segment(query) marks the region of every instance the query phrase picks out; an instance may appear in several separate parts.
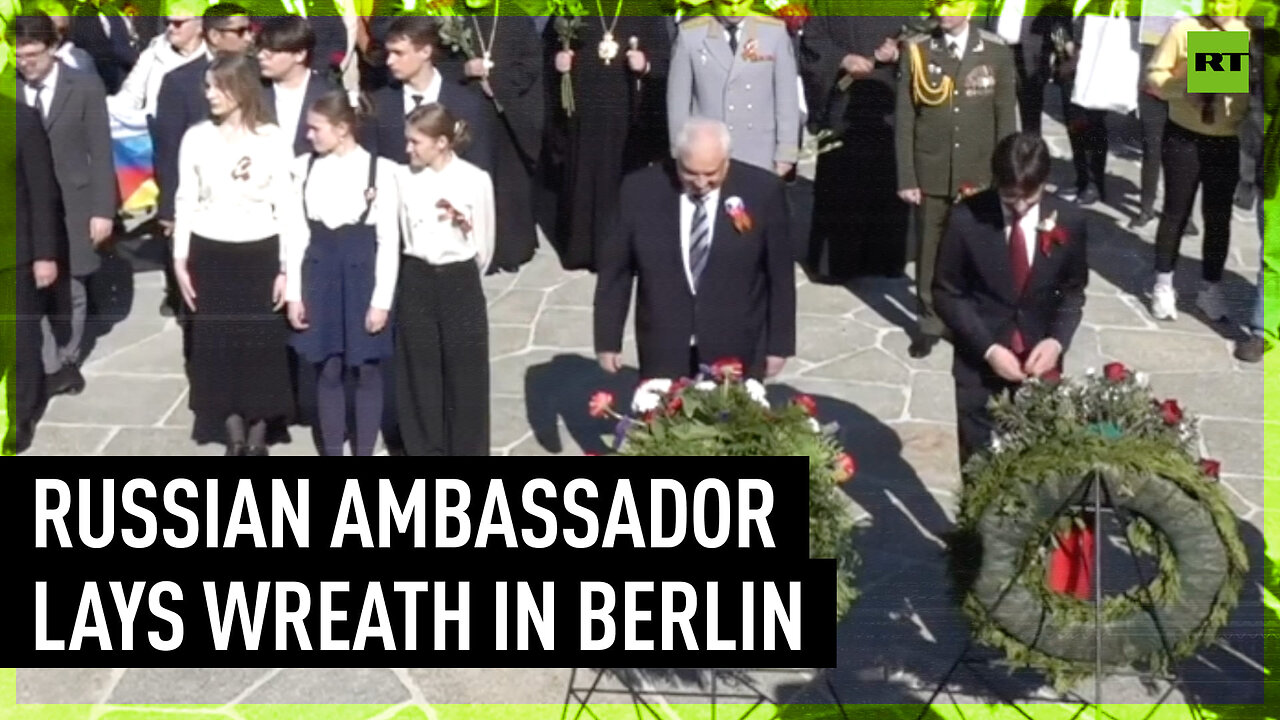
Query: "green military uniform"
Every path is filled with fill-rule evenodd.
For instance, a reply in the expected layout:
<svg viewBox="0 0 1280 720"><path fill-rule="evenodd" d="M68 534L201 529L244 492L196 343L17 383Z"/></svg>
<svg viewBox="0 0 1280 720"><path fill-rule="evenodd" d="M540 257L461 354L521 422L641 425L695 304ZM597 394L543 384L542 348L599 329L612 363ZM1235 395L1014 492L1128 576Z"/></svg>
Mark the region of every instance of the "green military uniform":
<svg viewBox="0 0 1280 720"><path fill-rule="evenodd" d="M920 188L922 199L916 215L917 237L916 276L920 315L919 331L925 336L942 336L944 327L932 308L932 284L937 251L951 206L963 187L984 188L991 183L991 160L996 142L1017 130L1017 112L1015 62L1010 48L996 34L977 28L971 21L965 49L958 60L951 55L942 32L912 36L902 46L896 116L896 146L899 189Z"/></svg>

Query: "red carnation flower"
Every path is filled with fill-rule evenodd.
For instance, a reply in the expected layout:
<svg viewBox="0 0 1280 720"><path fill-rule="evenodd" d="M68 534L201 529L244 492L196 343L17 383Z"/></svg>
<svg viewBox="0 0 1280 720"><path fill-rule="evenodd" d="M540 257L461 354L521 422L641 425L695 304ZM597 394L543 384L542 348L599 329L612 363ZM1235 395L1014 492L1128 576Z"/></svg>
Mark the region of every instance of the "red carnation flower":
<svg viewBox="0 0 1280 720"><path fill-rule="evenodd" d="M1219 461L1211 459L1202 459L1200 462L1200 467L1203 473L1209 477L1215 480L1219 479L1221 464Z"/></svg>
<svg viewBox="0 0 1280 720"><path fill-rule="evenodd" d="M615 401L613 394L605 391L599 391L593 394L589 402L589 413L592 418L602 418L606 417L612 413L612 407Z"/></svg>
<svg viewBox="0 0 1280 720"><path fill-rule="evenodd" d="M335 50L330 54L329 61L332 68L340 68L345 60L346 56L346 52L343 50Z"/></svg>
<svg viewBox="0 0 1280 720"><path fill-rule="evenodd" d="M678 413L682 407L683 403L682 397L676 396L667 404L667 415L674 415Z"/></svg>
<svg viewBox="0 0 1280 720"><path fill-rule="evenodd" d="M1103 370L1105 378L1109 381L1114 382L1120 382L1126 379L1129 373L1128 369L1121 363L1113 362L1104 366Z"/></svg>
<svg viewBox="0 0 1280 720"><path fill-rule="evenodd" d="M840 453L835 460L837 475L836 479L838 483L842 484L849 481L854 475L856 471L856 463L852 456L847 453Z"/></svg>
<svg viewBox="0 0 1280 720"><path fill-rule="evenodd" d="M776 12L777 16L783 19L789 31L793 34L798 33L812 16L812 13L808 6L800 2L791 2L778 9Z"/></svg>
<svg viewBox="0 0 1280 720"><path fill-rule="evenodd" d="M744 367L742 362L736 358L724 358L714 362L711 366L712 372L717 378L730 380L741 378L744 374Z"/></svg>
<svg viewBox="0 0 1280 720"><path fill-rule="evenodd" d="M813 417L817 415L817 405L815 400L809 395L801 394L793 397L793 402L797 405L801 406L809 416Z"/></svg>
<svg viewBox="0 0 1280 720"><path fill-rule="evenodd" d="M1165 401L1160 404L1160 410L1163 421L1168 425L1177 425L1183 420L1183 412L1176 400L1171 399Z"/></svg>

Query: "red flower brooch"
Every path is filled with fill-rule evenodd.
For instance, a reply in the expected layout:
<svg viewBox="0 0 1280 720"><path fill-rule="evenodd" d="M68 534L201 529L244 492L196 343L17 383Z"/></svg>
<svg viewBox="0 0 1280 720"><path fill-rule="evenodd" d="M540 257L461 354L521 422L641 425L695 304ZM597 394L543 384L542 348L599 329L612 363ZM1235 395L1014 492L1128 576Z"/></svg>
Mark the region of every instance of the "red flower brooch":
<svg viewBox="0 0 1280 720"><path fill-rule="evenodd" d="M802 2L790 2L775 11L777 16L784 21L790 33L795 34L800 31L812 16L812 12L807 5Z"/></svg>
<svg viewBox="0 0 1280 720"><path fill-rule="evenodd" d="M1037 228L1041 253L1048 257L1054 246L1065 246L1069 238L1066 229L1057 223L1057 212L1053 211L1048 217L1042 219Z"/></svg>
<svg viewBox="0 0 1280 720"><path fill-rule="evenodd" d="M753 220L741 198L737 196L733 196L725 200L724 204L724 208L726 212L731 218L736 231L740 234L744 234L751 231L754 225Z"/></svg>
<svg viewBox="0 0 1280 720"><path fill-rule="evenodd" d="M436 207L444 211L444 215L440 216L441 220L448 219L457 227L465 233L470 233L472 229L471 224L463 213L455 208L447 199L442 198L436 203Z"/></svg>
<svg viewBox="0 0 1280 720"><path fill-rule="evenodd" d="M974 195L981 190L974 184L966 181L960 185L956 196L953 201L953 204L957 204L965 199Z"/></svg>

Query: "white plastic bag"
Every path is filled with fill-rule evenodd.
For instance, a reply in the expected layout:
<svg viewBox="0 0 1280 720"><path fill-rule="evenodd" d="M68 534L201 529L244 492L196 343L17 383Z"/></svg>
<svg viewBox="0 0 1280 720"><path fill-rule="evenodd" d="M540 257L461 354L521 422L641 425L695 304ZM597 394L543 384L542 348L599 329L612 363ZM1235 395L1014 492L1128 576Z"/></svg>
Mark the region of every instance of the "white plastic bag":
<svg viewBox="0 0 1280 720"><path fill-rule="evenodd" d="M1083 37L1079 41L1080 52L1071 100L1075 104L1087 109L1110 111L1125 114L1132 112L1137 108L1140 67L1140 51L1135 40L1132 22L1123 15L1123 3L1115 3L1111 16L1087 15L1084 19Z"/></svg>

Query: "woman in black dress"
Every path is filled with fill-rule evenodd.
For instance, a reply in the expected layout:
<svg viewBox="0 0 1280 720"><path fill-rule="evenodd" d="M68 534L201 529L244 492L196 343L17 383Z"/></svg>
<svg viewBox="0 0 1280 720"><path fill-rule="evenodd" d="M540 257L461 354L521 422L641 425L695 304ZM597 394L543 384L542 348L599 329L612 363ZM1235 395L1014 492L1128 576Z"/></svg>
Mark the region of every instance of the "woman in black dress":
<svg viewBox="0 0 1280 720"><path fill-rule="evenodd" d="M266 455L266 422L290 415L293 405L287 351L287 326L279 312L285 305L286 249L305 228L293 192L291 143L277 126L268 122L256 63L244 55L228 55L215 58L204 78L212 118L194 126L185 133L179 150L179 181L175 197L174 268L183 299L191 311L190 406L198 418L225 419L228 455Z"/></svg>

